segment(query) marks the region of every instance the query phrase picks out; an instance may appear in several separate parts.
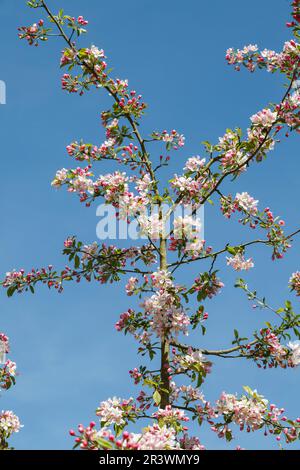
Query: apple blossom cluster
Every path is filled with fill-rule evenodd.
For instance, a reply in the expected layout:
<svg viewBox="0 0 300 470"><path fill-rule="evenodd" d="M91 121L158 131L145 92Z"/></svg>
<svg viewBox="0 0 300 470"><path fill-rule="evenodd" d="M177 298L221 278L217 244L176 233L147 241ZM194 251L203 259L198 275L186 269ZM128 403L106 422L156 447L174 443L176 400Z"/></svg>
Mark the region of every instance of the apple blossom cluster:
<svg viewBox="0 0 300 470"><path fill-rule="evenodd" d="M195 179L191 177L175 175L172 182L172 186L176 194L181 196L182 202L185 204L190 204L192 200L198 199L202 185L202 182L200 178Z"/></svg>
<svg viewBox="0 0 300 470"><path fill-rule="evenodd" d="M73 142L67 146L67 151L69 155L78 161L85 161L89 162L92 160L99 161L105 158L116 158L116 153L114 147L115 143L113 139L109 139L99 146L97 146L90 144L86 144L82 141L78 143L77 141Z"/></svg>
<svg viewBox="0 0 300 470"><path fill-rule="evenodd" d="M248 270L254 267L254 264L252 258L246 259L244 257L241 253L237 253L235 256L231 257L227 257L227 265L230 266L236 271Z"/></svg>
<svg viewBox="0 0 300 470"><path fill-rule="evenodd" d="M126 400L122 400L115 397L102 402L96 411L96 415L100 418L100 422L105 426L116 425L120 427L126 424L126 420L129 415L135 412L135 406L133 402L133 398Z"/></svg>
<svg viewBox="0 0 300 470"><path fill-rule="evenodd" d="M200 423L206 419L213 432L217 433L218 437L231 441L233 437L232 430L228 427L232 423L237 425L242 432L245 428L248 432L265 429L265 435L269 434L274 436L278 442L283 436L287 444L293 442L298 438L300 430L300 418L293 420L288 419L284 414L284 409L268 402L264 397L248 387L244 387L248 394L240 397L223 392L213 408L207 401L202 408L199 404L194 410ZM81 449L90 450L169 450L173 449L198 450L206 450L197 437L188 437L186 429L180 422L187 422L188 418L183 411L169 405L164 409L159 409L151 416L158 422L144 428L141 434L130 433L122 428L116 428L112 431L104 425L98 432L94 421L85 429L81 423L78 427L78 435L73 429L69 434L75 438L75 447L80 446ZM120 400L117 400L117 405L120 406ZM109 401L109 408L112 402ZM223 418L224 422L219 420Z"/></svg>
<svg viewBox="0 0 300 470"><path fill-rule="evenodd" d="M199 277L195 279L194 283L189 292L192 293L197 293L197 301L201 301L207 298L211 299L220 292L220 290L224 287L224 283L217 277L217 271L211 273L203 272Z"/></svg>
<svg viewBox="0 0 300 470"><path fill-rule="evenodd" d="M187 351L187 353L181 356L175 356L173 362L178 367L175 373L179 373L185 370L194 370L197 372L201 372L205 375L211 372L211 362L208 361L200 350L193 351L190 347Z"/></svg>
<svg viewBox="0 0 300 470"><path fill-rule="evenodd" d="M279 366L283 368L296 365L297 364L293 364L291 358L289 358L289 351L286 347L282 346L279 339L277 335L268 329L260 329L260 335L259 340L252 348L248 346L247 349L247 356L253 358L259 367L263 367L265 370L267 367L271 368Z"/></svg>
<svg viewBox="0 0 300 470"><path fill-rule="evenodd" d="M282 104L281 106L277 106L278 116L282 123L287 125L291 130L296 130L299 134L300 120L300 92L298 88L293 94L288 96Z"/></svg>
<svg viewBox="0 0 300 470"><path fill-rule="evenodd" d="M162 409L158 409L152 416L158 420L159 423L161 419L163 423L170 425L168 426L175 426L179 421L188 422L189 418L186 416L184 411L177 409L171 407L173 406L169 405L165 407L167 408Z"/></svg>
<svg viewBox="0 0 300 470"><path fill-rule="evenodd" d="M205 447L202 445L197 437L189 437L186 433L180 440L180 445L182 449L189 450L205 450Z"/></svg>
<svg viewBox="0 0 300 470"><path fill-rule="evenodd" d="M185 141L185 137L181 134L180 134L175 130L173 130L169 133L165 130L160 133L159 132L155 132L150 136L155 140L162 141L166 143L166 146L167 150L173 149L176 150L179 148L184 146Z"/></svg>
<svg viewBox="0 0 300 470"><path fill-rule="evenodd" d="M10 349L9 342L9 338L4 333L0 333L0 337L1 353L5 353L3 354L9 353Z"/></svg>
<svg viewBox="0 0 300 470"><path fill-rule="evenodd" d="M257 68L261 69L265 68L270 72L279 71L286 74L290 74L299 60L300 56L300 45L293 40L291 40L284 43L283 50L279 53L274 52L276 51L266 49L259 51L257 45L249 45L240 50L240 49L235 50L231 48L227 50L226 59L229 65L234 65L236 70L240 70L242 65L252 72Z"/></svg>
<svg viewBox="0 0 300 470"><path fill-rule="evenodd" d="M61 67L67 66L70 70L75 66L79 67L82 72L78 75L72 75L69 73L65 73L62 78L62 88L70 93L75 93L79 92L81 95L93 85L97 88L102 87L106 88L112 95L115 99L113 110L114 117L118 119L123 116L131 115L135 118L140 118L144 112L146 105L141 99L143 95L137 95L135 90L128 91L128 80L115 79L109 78L109 72L107 72L107 65L103 49L99 49L95 46L88 48L75 50L73 45L72 48L66 48L63 52L61 60Z"/></svg>
<svg viewBox="0 0 300 470"><path fill-rule="evenodd" d="M300 341L298 340L296 341L290 341L287 346L288 346L289 350L289 354L288 365L291 367L295 367L300 365Z"/></svg>
<svg viewBox="0 0 300 470"><path fill-rule="evenodd" d="M170 384L171 390L171 404L181 399L184 406L188 406L193 402L200 402L207 406L207 402L205 401L203 393L195 387L191 385L185 385L177 386L175 382L171 380Z"/></svg>
<svg viewBox="0 0 300 470"><path fill-rule="evenodd" d="M205 240L201 239L201 234L202 222L200 218L189 215L183 217L179 216L174 218L173 225L173 233L171 237L168 249L175 252L181 253L194 259L202 255L204 256L210 253L211 247L205 247Z"/></svg>
<svg viewBox="0 0 300 470"><path fill-rule="evenodd" d="M171 286L167 283L163 284L157 292L150 297L144 299L142 305L144 309L145 315L149 320L150 329L155 332L158 337L162 337L163 335L172 336L177 336L180 332L184 334L188 334L188 328L190 321L181 304L178 297L178 288L174 285Z"/></svg>
<svg viewBox="0 0 300 470"><path fill-rule="evenodd" d="M298 438L300 430L300 419L290 420L284 415L284 408L278 409L274 404L270 404L263 396L258 394L256 390L252 390L248 387L244 387L247 394L239 398L235 395L223 393L216 404L216 408L219 415L223 415L225 421L224 425L220 424L214 426L213 429L220 437L225 437L230 440L232 437L232 431L228 428L229 423L234 423L239 426L241 431L245 429L249 432L265 428L265 435L270 434L275 436L277 441L280 441L283 435L287 444L293 442Z"/></svg>
<svg viewBox="0 0 300 470"><path fill-rule="evenodd" d="M75 447L79 446L83 450L171 450L180 449L179 444L176 440L176 435L175 430L166 426L160 426L156 423L143 429L142 433L138 434L132 433L125 431L122 435L117 437L108 429L104 428L99 431L94 430L94 421L85 429L81 426L78 428L79 434L76 438L76 432L72 430L70 432L71 436L75 436Z"/></svg>
<svg viewBox="0 0 300 470"><path fill-rule="evenodd" d="M256 215L258 210L257 208L258 200L256 200L252 197L246 192L242 192L244 193L237 193L235 199L236 204L238 209L241 209L247 212L251 215Z"/></svg>
<svg viewBox="0 0 300 470"><path fill-rule="evenodd" d="M44 20L40 19L37 24L35 23L28 27L25 26L18 28L19 33L18 35L20 39L26 39L29 45L33 45L37 46L39 45L39 41L48 41L47 34L50 30L51 29L45 29L44 26Z"/></svg>
<svg viewBox="0 0 300 470"><path fill-rule="evenodd" d="M15 384L16 370L17 367L15 362L11 361L12 360L7 360L4 364L2 368L0 368L0 388L7 390L8 389L13 385Z"/></svg>
<svg viewBox="0 0 300 470"><path fill-rule="evenodd" d="M273 247L272 259L281 259L286 252L291 246L290 237L285 235L283 228L285 225L285 221L275 216L268 206L263 212L259 211L257 206L258 201L245 192L242 193L237 193L234 200L231 195L226 197L222 195L220 202L222 212L226 218L230 218L233 213L237 211L244 215L240 220L238 221L244 225L249 224L250 228L255 229L259 227L267 231L267 238L266 243Z"/></svg>
<svg viewBox="0 0 300 470"><path fill-rule="evenodd" d="M295 291L297 296L300 296L300 272L298 271L294 273L293 273L291 277L290 276L289 285L291 290L294 291Z"/></svg>
<svg viewBox="0 0 300 470"><path fill-rule="evenodd" d="M16 363L8 359L6 361L6 354L10 352L9 344L9 340L8 336L3 333L0 333L0 364L2 364L2 367L0 367L0 389L4 390L8 390L11 386L15 384L16 374ZM0 412L0 450L11 450L7 441L13 433L19 432L21 425L18 417L11 411L4 411Z"/></svg>
<svg viewBox="0 0 300 470"><path fill-rule="evenodd" d="M299 0L293 0L292 4L291 4L293 8L292 11L292 15L293 21L287 23L287 27L295 29L294 30L295 35L296 35L300 28L299 29L300 17L300 4Z"/></svg>
<svg viewBox="0 0 300 470"><path fill-rule="evenodd" d="M190 323L190 319L184 310L181 304L179 295L183 288L174 284L170 273L164 270L160 270L152 273L150 278L152 286L151 291L156 290L152 296L144 298L141 304L143 311L137 313L131 309L121 314L119 321L115 325L117 331L124 331L133 334L138 341L144 345L149 345L150 339L153 333L159 337L164 333L171 337L176 336L180 333L187 334L187 329ZM138 278L131 276L125 288L127 295L135 294L143 290L143 287L138 287ZM144 286L147 288L149 281L146 277Z"/></svg>
<svg viewBox="0 0 300 470"><path fill-rule="evenodd" d="M120 218L126 220L130 217L136 217L141 227L142 233L160 233L163 226L160 222L158 214L151 214L148 218L146 213L149 202L148 194L151 190L152 182L148 175L144 175L140 178L129 178L125 172L116 171L112 173L101 175L95 180L92 179L93 175L90 164L86 168L67 169L64 168L58 171L52 183L53 188L60 188L64 185L68 187L68 192L74 193L78 193L81 202L85 202L88 207L91 201L98 197L103 197L106 204L110 204L119 210L116 215ZM130 182L134 182L138 194L134 194L129 188Z"/></svg>
<svg viewBox="0 0 300 470"><path fill-rule="evenodd" d="M267 410L268 401L254 391L253 391L252 395L238 398L234 395L222 393L220 399L216 402L218 413L226 417L230 418L230 420L239 426L242 431L246 425L252 431L259 429L264 423L264 417Z"/></svg>
<svg viewBox="0 0 300 470"><path fill-rule="evenodd" d="M12 434L17 433L19 432L22 426L20 423L19 418L11 411L3 411L3 409L1 413L0 411L0 450L9 450L8 446L7 441L11 436Z"/></svg>
<svg viewBox="0 0 300 470"><path fill-rule="evenodd" d="M9 340L8 336L3 333L0 333L0 364L2 364L2 367L0 367L0 388L7 390L13 385L15 384L16 370L16 363L6 358L6 354L10 353Z"/></svg>

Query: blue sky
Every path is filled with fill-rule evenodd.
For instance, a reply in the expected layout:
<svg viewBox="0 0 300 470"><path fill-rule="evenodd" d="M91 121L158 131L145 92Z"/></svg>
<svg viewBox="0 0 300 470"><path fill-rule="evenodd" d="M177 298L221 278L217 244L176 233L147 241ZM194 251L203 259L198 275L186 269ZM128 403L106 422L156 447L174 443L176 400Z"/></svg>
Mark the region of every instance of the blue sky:
<svg viewBox="0 0 300 470"><path fill-rule="evenodd" d="M237 0L208 2L169 0L164 1L136 0L107 2L52 0L48 4L55 10L61 7L74 16L81 14L89 20L89 34L82 43L103 47L116 76L129 79L131 87L142 93L149 107L143 122L143 132L173 127L186 135L186 147L173 155L169 173L162 173L165 179L182 168L187 157L203 153L202 140L216 141L229 126L247 128L250 116L271 101L279 100L283 93L282 77L261 72L251 75L244 71L238 75L225 64L225 49L251 43L279 51L290 33L285 26L289 13L289 0L252 0L251 4ZM31 268L51 264L60 267L66 262L61 254L62 243L67 236L75 234L87 243L96 240L96 206L86 210L73 195L51 190L50 183L56 169L73 165L64 148L75 138L100 143L104 137L100 124L100 112L110 106L110 99L101 92L87 94L83 98L68 95L60 90L59 58L63 45L56 39L38 48L31 48L17 39L16 28L39 19L39 12L28 10L22 1L0 0L2 23L0 34L1 61L0 78L7 84L7 104L0 107L2 172L1 193L0 267L2 275L13 268ZM140 363L133 340L115 332L114 325L120 313L130 306L131 299L126 297L120 285L104 286L82 284L67 286L62 296L41 287L34 296L29 294L7 299L5 291L0 292L0 330L10 335L12 350L11 358L17 362L20 373L16 387L1 396L1 408L15 410L25 427L12 441L18 449L68 449L73 444L67 430L81 422L88 423L98 403L112 395L127 397L135 393L127 370ZM224 192L247 191L286 220L288 232L293 231L299 225L297 139L293 136L282 142L263 164L254 166L233 185L224 185ZM222 391L241 392L243 384L256 388L273 402L286 408L288 414L295 417L300 414L299 395L299 369L261 371L254 364L243 361L217 360L204 386L204 392L210 400L216 399ZM233 327L248 335L270 317L264 312L254 311L243 294L233 288L236 274L226 267L223 258L218 266L226 286L222 294L206 305L209 316L207 337L192 338L203 347L226 347L230 345ZM250 285L267 297L272 304L279 307L290 296L287 286L289 274L299 268L299 242L295 241L293 248L283 261L272 263L269 250L261 247L254 252L256 267L245 277ZM234 222L224 221L218 209L208 208L205 221L207 242L217 248L232 243L250 239L255 235ZM197 432L203 444L212 449L233 448L239 444L248 449L277 448L276 444L259 433L249 435L237 433L235 442L229 446L204 429ZM195 266L178 274L178 282L194 277L204 266ZM99 173L106 172L105 165L99 165Z"/></svg>

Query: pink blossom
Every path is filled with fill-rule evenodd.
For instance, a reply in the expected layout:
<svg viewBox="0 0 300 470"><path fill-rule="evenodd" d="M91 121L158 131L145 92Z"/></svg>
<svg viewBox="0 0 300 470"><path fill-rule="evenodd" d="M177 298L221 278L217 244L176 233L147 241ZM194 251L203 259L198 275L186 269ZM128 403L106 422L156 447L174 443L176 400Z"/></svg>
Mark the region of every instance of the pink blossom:
<svg viewBox="0 0 300 470"><path fill-rule="evenodd" d="M227 257L227 265L232 266L234 270L239 271L244 270L248 270L254 267L254 264L251 257L247 260L239 253L232 257Z"/></svg>

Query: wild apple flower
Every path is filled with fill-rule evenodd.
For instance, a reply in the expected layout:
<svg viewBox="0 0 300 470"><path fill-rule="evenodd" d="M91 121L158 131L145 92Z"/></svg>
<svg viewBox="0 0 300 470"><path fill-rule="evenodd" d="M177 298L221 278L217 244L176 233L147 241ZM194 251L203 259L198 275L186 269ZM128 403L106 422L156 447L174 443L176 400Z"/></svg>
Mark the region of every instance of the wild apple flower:
<svg viewBox="0 0 300 470"><path fill-rule="evenodd" d="M184 146L185 138L184 136L180 134L175 130L172 130L169 134L165 129L164 131L160 133L156 132L152 134L152 137L156 140L160 140L166 143L167 144L167 148L172 148L177 151L178 147L180 147Z"/></svg>
<svg viewBox="0 0 300 470"><path fill-rule="evenodd" d="M189 204L195 197L199 196L200 191L202 184L201 178L196 180L190 177L184 176L179 176L175 174L173 180L171 184L175 191L177 195L183 196L182 201L183 204Z"/></svg>
<svg viewBox="0 0 300 470"><path fill-rule="evenodd" d="M277 70L279 70L284 73L288 73L292 70L294 65L299 57L300 53L299 45L293 40L285 42L282 51L278 53L274 51L266 49L259 51L256 45L245 46L242 50L239 49L235 50L231 48L227 50L226 57L228 64L235 65L235 69L239 71L242 64L250 71L253 72L257 67L261 68L265 68L270 72Z"/></svg>
<svg viewBox="0 0 300 470"><path fill-rule="evenodd" d="M170 450L179 449L179 444L176 440L176 433L174 429L166 426L161 427L156 423L146 428L141 436L138 441L138 449L143 450Z"/></svg>
<svg viewBox="0 0 300 470"><path fill-rule="evenodd" d="M247 259L247 260L239 253L232 257L227 257L227 265L232 266L235 271L248 270L254 267L254 262L253 264L252 258Z"/></svg>
<svg viewBox="0 0 300 470"><path fill-rule="evenodd" d="M169 288L173 286L173 283L171 279L171 273L165 270L160 270L151 274L151 278L153 286L160 289L165 289Z"/></svg>
<svg viewBox="0 0 300 470"><path fill-rule="evenodd" d="M216 273L212 273L210 276L208 273L203 273L197 278L196 278L192 287L192 291L200 294L203 299L207 297L211 299L220 292L220 290L224 287L224 283L216 276Z"/></svg>
<svg viewBox="0 0 300 470"><path fill-rule="evenodd" d="M289 281L289 286L292 291L295 291L297 296L300 296L300 272L298 271L294 273L293 273Z"/></svg>
<svg viewBox="0 0 300 470"><path fill-rule="evenodd" d="M183 398L187 401L200 401L204 403L205 402L203 393L199 391L200 390L195 388L191 385L183 385L179 387L180 392L183 394Z"/></svg>
<svg viewBox="0 0 300 470"><path fill-rule="evenodd" d="M90 50L92 54L96 59L103 58L105 57L104 50L102 49L100 49L94 45L92 45L90 49Z"/></svg>
<svg viewBox="0 0 300 470"><path fill-rule="evenodd" d="M291 341L287 344L290 349L292 353L290 357L289 358L289 363L293 366L298 366L300 363L300 341Z"/></svg>
<svg viewBox="0 0 300 470"><path fill-rule="evenodd" d="M82 249L83 253L81 260L83 261L92 259L96 257L99 249L98 243L96 242L91 243L93 244L88 245L84 245Z"/></svg>
<svg viewBox="0 0 300 470"><path fill-rule="evenodd" d="M234 395L223 392L216 404L216 408L219 413L229 418L243 429L246 425L253 431L261 428L264 423L264 419L267 409L268 402L262 397L256 394L254 390L254 395L249 397L245 396L238 398Z"/></svg>
<svg viewBox="0 0 300 470"><path fill-rule="evenodd" d="M185 411L174 408L173 409L171 405L167 405L164 409L160 409L151 415L156 419L161 420L166 424L170 425L175 422L181 421L188 422L189 418L185 415Z"/></svg>
<svg viewBox="0 0 300 470"><path fill-rule="evenodd" d="M187 335L187 328L190 322L181 305L176 305L174 298L174 292L161 289L150 297L145 299L142 304L145 311L146 316L148 316L150 320L150 328L160 337L167 333L173 335L177 335L181 332Z"/></svg>
<svg viewBox="0 0 300 470"><path fill-rule="evenodd" d="M120 197L124 196L128 191L128 178L125 172L117 171L111 174L101 175L96 182L95 186L104 189L104 196L107 202L112 203L117 203Z"/></svg>
<svg viewBox="0 0 300 470"><path fill-rule="evenodd" d="M139 280L135 277L130 277L126 285L126 292L128 296L134 295L133 294L137 287L138 281Z"/></svg>
<svg viewBox="0 0 300 470"><path fill-rule="evenodd" d="M175 218L173 223L174 225L174 239L183 239L185 238L189 240L193 240L200 230L202 226L201 219L190 216L186 216L182 217L180 216Z"/></svg>
<svg viewBox="0 0 300 470"><path fill-rule="evenodd" d="M62 186L62 184L66 182L68 177L68 170L64 168L62 169L57 171L57 172L54 179L51 184L53 186L58 188Z"/></svg>
<svg viewBox="0 0 300 470"><path fill-rule="evenodd" d="M196 437L190 437L186 434L184 434L184 435L180 440L180 445L182 449L187 450L205 450L205 447L201 444L199 439Z"/></svg>
<svg viewBox="0 0 300 470"><path fill-rule="evenodd" d="M80 15L79 17L78 15L77 22L81 25L86 26L88 23L88 21L84 19L84 17Z"/></svg>
<svg viewBox="0 0 300 470"><path fill-rule="evenodd" d="M278 337L268 329L264 332L263 336L263 340L267 345L270 353L272 357L276 360L279 365L283 364L287 356L287 352L286 348L282 346Z"/></svg>
<svg viewBox="0 0 300 470"><path fill-rule="evenodd" d="M18 433L20 430L22 426L18 417L11 411L2 411L0 414L0 436L2 432L3 434L4 432L5 437L9 437L14 433Z"/></svg>
<svg viewBox="0 0 300 470"><path fill-rule="evenodd" d="M183 250L184 253L186 253L194 259L195 258L199 256L200 256L204 249L205 241L206 240L203 240L198 236L193 239L195 240L189 240L186 244L185 248Z"/></svg>
<svg viewBox="0 0 300 470"><path fill-rule="evenodd" d="M240 208L245 211L252 215L256 215L258 211L257 206L259 201L250 196L247 192L242 192L244 193L237 193L235 197L235 202L238 208Z"/></svg>
<svg viewBox="0 0 300 470"><path fill-rule="evenodd" d="M134 315L134 310L130 309L128 309L128 311L121 314L120 317L119 321L117 322L115 326L116 330L120 332L121 331L128 325L128 323L130 320Z"/></svg>
<svg viewBox="0 0 300 470"><path fill-rule="evenodd" d="M0 332L0 343L5 353L9 353L10 349L9 344L9 337L3 333ZM11 274L9 273L5 274L7 275Z"/></svg>
<svg viewBox="0 0 300 470"><path fill-rule="evenodd" d="M112 200L110 201L115 207L119 209L117 215L119 219L125 220L129 220L130 217L135 217L137 214L145 212L145 210L147 203L146 199L140 195L136 196L131 192L127 192L122 195L119 195L118 199Z"/></svg>
<svg viewBox="0 0 300 470"><path fill-rule="evenodd" d="M153 213L155 214L150 214L149 216L145 214L141 214L137 219L140 227L140 231L141 235L148 236L153 239L159 239L160 235L164 233L164 221L160 218L159 214Z"/></svg>
<svg viewBox="0 0 300 470"><path fill-rule="evenodd" d="M193 172L196 172L200 170L204 166L206 161L205 158L202 158L202 159L198 156L193 156L195 157L190 157L186 162L184 169L185 170Z"/></svg>
<svg viewBox="0 0 300 470"><path fill-rule="evenodd" d="M180 370L195 370L198 372L203 371L205 374L210 373L212 364L206 358L200 350L194 351L190 348L186 354L178 357L174 356L174 364L180 364Z"/></svg>
<svg viewBox="0 0 300 470"><path fill-rule="evenodd" d="M146 174L136 181L136 188L140 195L144 197L150 192L153 182L148 174Z"/></svg>
<svg viewBox="0 0 300 470"><path fill-rule="evenodd" d="M250 118L253 124L257 126L261 126L265 128L267 128L272 127L272 126L275 122L277 118L277 114L276 112L272 112L269 108L262 110L255 114Z"/></svg>
<svg viewBox="0 0 300 470"><path fill-rule="evenodd" d="M16 375L16 371L17 367L16 363L11 361L12 360L7 360L4 366L4 368L5 372L9 374L10 376L15 377Z"/></svg>
<svg viewBox="0 0 300 470"><path fill-rule="evenodd" d="M106 401L101 402L100 406L97 408L96 415L100 417L101 422L108 426L112 424L122 425L126 422L124 418L126 415L126 407L132 403L134 399L130 398L129 400L122 400L119 398L114 397L110 398Z"/></svg>

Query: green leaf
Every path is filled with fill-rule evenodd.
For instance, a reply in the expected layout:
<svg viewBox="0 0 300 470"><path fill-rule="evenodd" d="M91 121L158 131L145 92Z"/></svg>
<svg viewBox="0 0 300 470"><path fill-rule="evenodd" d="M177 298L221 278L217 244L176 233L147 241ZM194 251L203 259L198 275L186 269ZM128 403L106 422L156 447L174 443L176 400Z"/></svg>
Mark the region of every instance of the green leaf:
<svg viewBox="0 0 300 470"><path fill-rule="evenodd" d="M74 263L75 269L78 269L80 265L80 259L78 255L77 256L76 254Z"/></svg>
<svg viewBox="0 0 300 470"><path fill-rule="evenodd" d="M153 399L155 403L158 406L159 405L161 401L161 397L160 393L156 390L153 395Z"/></svg>
<svg viewBox="0 0 300 470"><path fill-rule="evenodd" d="M233 255L236 255L238 251L238 248L233 246L227 246L227 252Z"/></svg>
<svg viewBox="0 0 300 470"><path fill-rule="evenodd" d="M7 291L7 295L8 297L12 297L12 296L16 290L16 287L14 286L10 286Z"/></svg>

